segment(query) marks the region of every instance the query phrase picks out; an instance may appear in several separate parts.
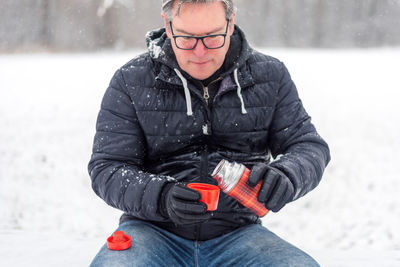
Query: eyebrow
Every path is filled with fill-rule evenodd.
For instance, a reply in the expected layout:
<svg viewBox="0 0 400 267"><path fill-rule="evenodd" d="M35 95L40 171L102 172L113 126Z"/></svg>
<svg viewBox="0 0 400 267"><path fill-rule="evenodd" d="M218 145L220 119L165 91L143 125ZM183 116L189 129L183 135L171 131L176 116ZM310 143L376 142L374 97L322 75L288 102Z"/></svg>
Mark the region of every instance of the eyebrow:
<svg viewBox="0 0 400 267"><path fill-rule="evenodd" d="M214 33L220 31L224 30L226 26L221 26L223 27L220 27L211 31L208 32L204 35L209 35ZM175 31L181 32L182 33L186 35L195 36L197 35L192 33L191 33L184 30L183 30L176 28L175 27Z"/></svg>

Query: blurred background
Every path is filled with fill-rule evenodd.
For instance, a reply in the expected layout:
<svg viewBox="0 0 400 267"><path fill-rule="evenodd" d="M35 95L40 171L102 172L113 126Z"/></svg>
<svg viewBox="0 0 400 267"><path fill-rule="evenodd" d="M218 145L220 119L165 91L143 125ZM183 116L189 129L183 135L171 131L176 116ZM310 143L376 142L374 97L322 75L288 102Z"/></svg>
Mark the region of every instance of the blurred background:
<svg viewBox="0 0 400 267"><path fill-rule="evenodd" d="M39 266L87 266L97 251L117 226L121 212L108 206L92 191L87 166L91 153L97 115L103 95L114 72L126 62L146 50L144 37L146 32L162 26L160 0L0 0L0 241L0 262L1 266L27 266L34 262ZM319 186L301 199L289 204L278 213L270 213L263 218L263 225L292 243L311 253L325 266L400 266L400 200L398 196L400 189L400 111L398 102L400 98L400 0L235 0L238 7L236 22L245 32L252 46L283 61L289 69L303 103L318 131L330 146L332 159ZM32 252L23 259L15 247ZM9 262L1 262L12 254ZM336 250L348 254L335 254ZM394 250L394 254L381 254ZM20 265L16 264L14 258L18 258Z"/></svg>
<svg viewBox="0 0 400 267"><path fill-rule="evenodd" d="M162 26L160 15L161 0L149 0L143 1L123 0L0 0L0 52L39 51L92 51L102 49L115 49L144 48L143 37L148 30ZM238 8L237 24L241 25L251 43L256 46L289 47L322 47L337 48L360 47L395 46L400 44L400 4L398 0L284 0L236 0Z"/></svg>

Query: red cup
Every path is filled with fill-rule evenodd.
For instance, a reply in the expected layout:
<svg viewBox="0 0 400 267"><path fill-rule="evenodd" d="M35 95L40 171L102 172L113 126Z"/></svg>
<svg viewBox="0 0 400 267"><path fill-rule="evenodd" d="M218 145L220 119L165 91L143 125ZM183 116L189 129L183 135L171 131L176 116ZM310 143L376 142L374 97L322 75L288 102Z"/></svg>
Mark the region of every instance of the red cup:
<svg viewBox="0 0 400 267"><path fill-rule="evenodd" d="M214 185L202 183L191 183L186 186L197 191L201 193L202 198L201 196L200 202L204 202L207 206L207 211L212 211L217 210L219 197L220 189L219 187Z"/></svg>

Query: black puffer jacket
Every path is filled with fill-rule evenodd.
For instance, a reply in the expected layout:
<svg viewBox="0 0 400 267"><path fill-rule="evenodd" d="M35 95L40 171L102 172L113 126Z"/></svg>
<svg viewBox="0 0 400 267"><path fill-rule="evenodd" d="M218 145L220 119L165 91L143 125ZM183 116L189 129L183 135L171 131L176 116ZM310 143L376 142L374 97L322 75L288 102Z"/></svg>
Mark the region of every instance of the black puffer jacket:
<svg viewBox="0 0 400 267"><path fill-rule="evenodd" d="M242 31L235 25L235 33L232 37L232 46L236 44L240 51L223 74L212 106L208 106L193 80L188 80L181 74L164 29L151 32L147 37L149 51L133 59L116 72L104 96L98 117L92 157L88 166L94 191L108 204L125 212L121 220L136 219L150 221L187 239L207 240L231 231L241 226L260 222L259 218L232 198L222 193L218 209L210 220L202 224L187 226L176 226L160 213L160 194L166 184L175 181L217 183L209 176L221 159L240 162L250 168L258 162L270 162L270 155L277 159L270 164L286 174L295 186L295 200L316 187L330 158L328 146L317 133L299 99L296 88L285 66L278 60L260 53L250 48Z"/></svg>

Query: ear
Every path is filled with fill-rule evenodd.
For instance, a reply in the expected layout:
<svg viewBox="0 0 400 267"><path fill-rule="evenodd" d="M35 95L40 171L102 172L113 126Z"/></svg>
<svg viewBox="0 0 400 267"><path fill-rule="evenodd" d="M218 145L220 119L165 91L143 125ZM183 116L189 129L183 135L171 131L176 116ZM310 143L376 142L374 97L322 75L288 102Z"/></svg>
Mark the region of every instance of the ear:
<svg viewBox="0 0 400 267"><path fill-rule="evenodd" d="M166 33L169 39L170 38L171 40L172 36L172 33L170 32L169 23L167 18L165 14L165 12L164 14L162 11L161 16L163 20L165 29L166 29Z"/></svg>

